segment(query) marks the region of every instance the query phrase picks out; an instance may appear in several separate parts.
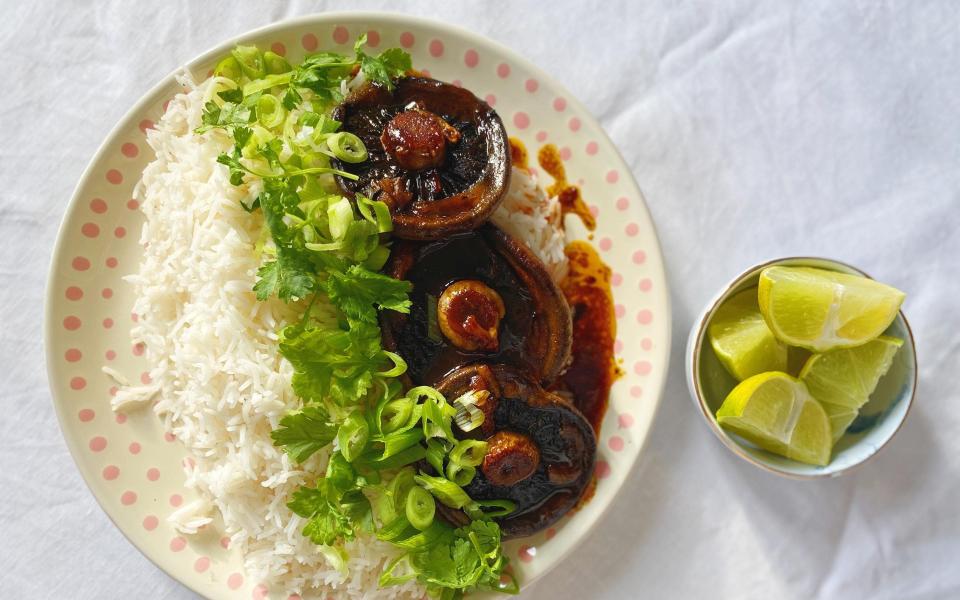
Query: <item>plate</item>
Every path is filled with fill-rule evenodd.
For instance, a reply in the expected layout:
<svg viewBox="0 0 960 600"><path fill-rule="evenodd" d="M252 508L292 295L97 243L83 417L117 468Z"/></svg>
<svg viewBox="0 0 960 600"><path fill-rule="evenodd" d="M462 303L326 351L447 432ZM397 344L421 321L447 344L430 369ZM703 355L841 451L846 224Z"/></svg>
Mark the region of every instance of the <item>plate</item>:
<svg viewBox="0 0 960 600"><path fill-rule="evenodd" d="M196 592L210 598L281 597L243 573L241 556L212 530L187 540L165 522L169 513L195 496L184 484L185 450L148 409L126 416L112 414L110 400L115 384L100 370L106 365L134 378L149 379L143 348L130 345L133 291L122 276L136 272L141 255L138 240L142 219L132 192L152 154L143 132L162 116L166 102L181 90L172 73L145 95L113 129L83 174L63 219L50 267L45 310L45 345L51 390L65 440L84 479L109 517L138 549L167 573ZM381 13L329 13L275 23L227 41L184 66L200 81L235 44L255 44L297 61L311 51L332 50L349 53L357 35L366 32L372 48L402 47L412 54L415 66L436 78L462 84L497 109L511 135L521 139L532 150L547 142L560 147L570 179L579 183L599 225L591 239L612 269L618 329L616 352L624 374L613 386L609 408L600 432L596 494L587 504L552 528L530 538L509 542L505 548L524 587L553 568L589 533L631 471L649 433L666 377L670 340L669 294L656 232L640 190L614 146L588 112L551 77L515 53L473 33L437 22Z"/></svg>

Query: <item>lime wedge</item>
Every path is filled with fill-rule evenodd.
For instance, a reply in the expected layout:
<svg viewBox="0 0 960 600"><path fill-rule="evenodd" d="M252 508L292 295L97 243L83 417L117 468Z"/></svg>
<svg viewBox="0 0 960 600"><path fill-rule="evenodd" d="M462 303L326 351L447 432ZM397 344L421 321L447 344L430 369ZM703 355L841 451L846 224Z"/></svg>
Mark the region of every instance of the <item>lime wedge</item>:
<svg viewBox="0 0 960 600"><path fill-rule="evenodd" d="M828 417L831 429L832 443L836 444L859 414L859 410L846 407L834 404L827 404L821 403Z"/></svg>
<svg viewBox="0 0 960 600"><path fill-rule="evenodd" d="M811 396L802 382L782 372L769 372L750 377L735 387L726 398L717 413L718 424L769 451L808 464L825 465L829 462L832 445L831 428L827 415L822 406Z"/></svg>
<svg viewBox="0 0 960 600"><path fill-rule="evenodd" d="M857 347L833 350L811 356L800 372L800 378L806 385L808 390L826 409L834 427L834 439L839 439L859 410L869 399L880 379L889 369L896 353L903 344L902 339L886 336L880 337ZM848 420L845 415L853 411L853 417Z"/></svg>
<svg viewBox="0 0 960 600"><path fill-rule="evenodd" d="M904 293L892 287L864 277L805 267L787 267L773 266L761 271L758 294L759 307L767 323L778 339L790 345L798 346L821 352L835 348L860 345L880 335L893 321L905 297Z"/></svg>
<svg viewBox="0 0 960 600"><path fill-rule="evenodd" d="M770 371L785 371L787 364L787 347L776 339L764 320L757 303L757 288L751 288L735 295L719 306L708 327L708 335L712 346L717 356L726 369L736 378L741 381L759 373Z"/></svg>

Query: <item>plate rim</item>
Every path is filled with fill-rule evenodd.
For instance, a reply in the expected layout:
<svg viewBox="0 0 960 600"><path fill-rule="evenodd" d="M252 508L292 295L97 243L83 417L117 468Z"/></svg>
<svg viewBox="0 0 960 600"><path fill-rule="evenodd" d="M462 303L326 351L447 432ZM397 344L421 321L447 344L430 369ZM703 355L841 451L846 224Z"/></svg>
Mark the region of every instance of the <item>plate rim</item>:
<svg viewBox="0 0 960 600"><path fill-rule="evenodd" d="M594 525L606 518L615 500L620 497L628 474L634 470L649 441L651 430L659 413L670 369L673 330L671 294L660 238L646 198L633 172L617 146L591 111L555 77L503 43L461 26L430 18L389 11L355 10L312 13L285 18L233 35L197 54L165 75L140 96L138 100L118 118L91 156L72 191L59 223L46 274L42 330L48 387L62 437L84 483L104 514L127 541L160 570L179 584L203 597L208 597L205 593L163 566L152 550L135 542L116 521L93 486L78 457L83 453L67 430L66 406L53 385L55 367L53 323L56 267L64 250L65 228L80 204L80 195L110 145L137 115L143 112L166 87L175 82L178 74L218 57L244 39L267 35L273 32L295 27L332 25L347 20L369 19L393 25L432 28L479 45L491 47L506 58L537 76L548 87L564 93L566 101L595 124L599 136L613 152L618 168L629 175L629 184L636 189L639 202L637 209L651 225L648 244L656 251L655 261L646 261L660 282L658 295L662 297L663 341L658 347L657 357L662 366L650 380L655 390L654 394L645 396L645 401L653 405L646 409L650 417L638 434L637 450L623 462L624 474L616 488L606 497L590 499L589 505L601 504L593 521ZM527 589L568 559L573 552L575 544L560 550L552 565L522 583Z"/></svg>

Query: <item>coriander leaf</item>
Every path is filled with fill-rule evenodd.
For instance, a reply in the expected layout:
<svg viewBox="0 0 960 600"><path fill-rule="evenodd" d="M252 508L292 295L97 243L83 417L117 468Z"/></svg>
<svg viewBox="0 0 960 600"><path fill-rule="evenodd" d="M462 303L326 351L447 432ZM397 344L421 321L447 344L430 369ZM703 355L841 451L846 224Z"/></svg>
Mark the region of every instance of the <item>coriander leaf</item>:
<svg viewBox="0 0 960 600"><path fill-rule="evenodd" d="M340 406L348 406L356 403L370 390L375 378L389 368L392 359L381 347L379 327L374 324L354 322L347 331L336 327L314 327L309 329L290 327L284 330L280 343L280 352L293 366L295 370L292 381L294 392L306 401L319 402L332 402Z"/></svg>
<svg viewBox="0 0 960 600"><path fill-rule="evenodd" d="M342 512L338 504L330 497L326 480L319 480L317 488L302 487L295 492L288 506L292 511L300 516L309 519L302 531L303 535L310 538L315 544L331 545L343 539L354 539L354 528L348 516Z"/></svg>
<svg viewBox="0 0 960 600"><path fill-rule="evenodd" d="M324 289L331 301L346 314L349 319L372 323L377 323L377 307L384 310L392 310L408 314L411 304L408 296L412 286L409 281L400 280L368 270L359 265L353 265L345 272L332 272L324 284Z"/></svg>
<svg viewBox="0 0 960 600"><path fill-rule="evenodd" d="M282 300L287 301L309 297L317 289L317 280L311 264L306 258L290 250L278 247L277 259L266 263L259 268L257 273L258 279L253 288L259 300L265 300L271 296L276 295Z"/></svg>
<svg viewBox="0 0 960 600"><path fill-rule="evenodd" d="M281 446L287 454L297 462L303 462L317 451L329 445L335 437L337 429L335 425L330 423L330 417L326 410L318 406L307 406L299 412L288 415L281 419L279 428L270 433L276 446Z"/></svg>
<svg viewBox="0 0 960 600"><path fill-rule="evenodd" d="M231 89L225 90L218 92L218 96L227 102L238 104L243 101L243 91L239 88L233 88Z"/></svg>
<svg viewBox="0 0 960 600"><path fill-rule="evenodd" d="M491 522L475 521L463 527L445 533L429 548L411 554L410 563L419 580L430 588L439 587L463 592L476 587L499 590L500 577L507 563L502 553L501 542L501 534L498 524Z"/></svg>

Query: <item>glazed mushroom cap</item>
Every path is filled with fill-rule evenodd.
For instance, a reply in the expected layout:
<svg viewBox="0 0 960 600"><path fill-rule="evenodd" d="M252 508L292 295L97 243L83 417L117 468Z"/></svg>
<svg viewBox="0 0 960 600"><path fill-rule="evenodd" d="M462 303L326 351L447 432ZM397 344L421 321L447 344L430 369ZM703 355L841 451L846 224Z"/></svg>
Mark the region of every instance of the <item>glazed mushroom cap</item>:
<svg viewBox="0 0 960 600"><path fill-rule="evenodd" d="M338 184L346 194L358 193L384 201L391 207L395 236L407 239L438 239L453 233L471 230L485 222L500 202L509 186L510 169L510 148L502 121L490 106L465 89L425 77L405 77L397 80L392 91L379 84L366 84L333 110L333 118L341 122L341 130L353 133L363 141L368 151L368 160L355 164L334 160L334 167L358 175L358 181L337 177Z"/></svg>
<svg viewBox="0 0 960 600"><path fill-rule="evenodd" d="M394 244L385 272L392 277L410 281L413 285L410 297L412 304L409 315L386 310L381 314L384 347L401 355L408 364L408 374L414 383L432 385L457 367L477 362L505 363L514 366L530 374L534 381L548 386L569 362L572 339L572 322L569 304L539 259L523 244L489 223L474 231L453 235L445 239L432 242L399 241ZM496 320L496 345L465 347L454 335L452 340L441 330L439 312L445 304L439 301L446 290L461 281L478 282L496 294L504 309L502 317ZM462 314L451 320L463 322Z"/></svg>
<svg viewBox="0 0 960 600"><path fill-rule="evenodd" d="M484 462L471 483L464 488L473 500L509 500L516 503L516 511L497 520L506 538L527 536L548 527L577 505L592 482L596 450L596 440L592 427L578 410L561 397L547 391L516 369L503 365L471 365L454 371L436 386L447 398L454 399L471 390L496 388L492 416L492 433L479 434L490 443ZM466 517L460 512L438 505L441 514L451 523L462 524ZM459 433L464 437L478 437L477 430L468 434ZM487 385L491 373L495 381L495 385Z"/></svg>

